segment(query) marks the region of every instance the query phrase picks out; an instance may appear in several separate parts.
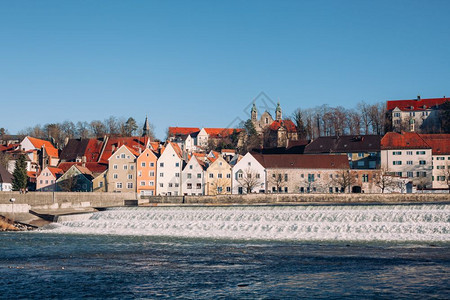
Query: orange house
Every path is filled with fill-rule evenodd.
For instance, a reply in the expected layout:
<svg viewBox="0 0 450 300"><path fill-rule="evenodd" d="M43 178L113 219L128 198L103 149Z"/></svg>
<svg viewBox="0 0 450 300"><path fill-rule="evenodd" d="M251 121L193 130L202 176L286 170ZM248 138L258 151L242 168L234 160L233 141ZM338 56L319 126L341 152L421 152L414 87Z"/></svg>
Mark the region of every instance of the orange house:
<svg viewBox="0 0 450 300"><path fill-rule="evenodd" d="M137 192L138 194L146 196L156 195L156 169L158 156L150 149L146 148L138 157L136 161L137 179L136 177Z"/></svg>

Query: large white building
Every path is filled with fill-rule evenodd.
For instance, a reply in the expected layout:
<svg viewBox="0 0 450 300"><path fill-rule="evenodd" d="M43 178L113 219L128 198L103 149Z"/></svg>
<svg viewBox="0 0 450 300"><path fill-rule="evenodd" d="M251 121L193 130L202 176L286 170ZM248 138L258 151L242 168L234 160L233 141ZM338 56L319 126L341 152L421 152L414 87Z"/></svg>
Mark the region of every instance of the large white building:
<svg viewBox="0 0 450 300"><path fill-rule="evenodd" d="M205 168L206 166L204 162L199 161L195 155L192 155L191 159L187 163L182 172L182 191L183 195L204 195L205 189Z"/></svg>
<svg viewBox="0 0 450 300"><path fill-rule="evenodd" d="M258 161L250 152L245 155L233 166L232 171L232 193L235 194L260 193L264 193L266 190L266 172L265 168Z"/></svg>

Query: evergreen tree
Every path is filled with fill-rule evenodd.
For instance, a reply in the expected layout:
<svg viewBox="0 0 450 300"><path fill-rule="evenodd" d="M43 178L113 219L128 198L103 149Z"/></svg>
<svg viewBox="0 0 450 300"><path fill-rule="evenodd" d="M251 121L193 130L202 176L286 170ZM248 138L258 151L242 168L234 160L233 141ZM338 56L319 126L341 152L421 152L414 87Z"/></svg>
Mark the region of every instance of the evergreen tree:
<svg viewBox="0 0 450 300"><path fill-rule="evenodd" d="M136 121L135 122L134 118L130 117L125 123L124 125L125 129L125 135L128 136L133 136L133 135L138 128Z"/></svg>
<svg viewBox="0 0 450 300"><path fill-rule="evenodd" d="M438 108L441 110L440 114L441 128L441 132L444 133L450 133L450 101L447 101Z"/></svg>
<svg viewBox="0 0 450 300"><path fill-rule="evenodd" d="M13 186L13 190L19 191L17 190L25 189L27 186L27 177L26 162L26 158L24 154L20 155L17 161L16 160L16 165L13 174L13 183L12 181Z"/></svg>

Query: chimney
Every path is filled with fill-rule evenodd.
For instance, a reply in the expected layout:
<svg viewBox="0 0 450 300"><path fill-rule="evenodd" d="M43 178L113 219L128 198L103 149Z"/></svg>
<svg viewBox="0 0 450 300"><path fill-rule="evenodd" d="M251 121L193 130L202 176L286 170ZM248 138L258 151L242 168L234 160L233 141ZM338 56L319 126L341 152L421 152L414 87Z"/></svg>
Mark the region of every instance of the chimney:
<svg viewBox="0 0 450 300"><path fill-rule="evenodd" d="M82 156L82 167L86 167L86 156Z"/></svg>
<svg viewBox="0 0 450 300"><path fill-rule="evenodd" d="M421 96L419 94L417 97L417 100L421 100Z"/></svg>

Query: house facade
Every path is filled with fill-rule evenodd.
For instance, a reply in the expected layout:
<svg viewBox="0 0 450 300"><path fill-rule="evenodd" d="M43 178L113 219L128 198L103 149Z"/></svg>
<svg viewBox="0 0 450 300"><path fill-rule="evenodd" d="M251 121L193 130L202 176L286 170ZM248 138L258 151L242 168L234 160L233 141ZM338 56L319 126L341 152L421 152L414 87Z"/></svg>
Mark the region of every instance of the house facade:
<svg viewBox="0 0 450 300"><path fill-rule="evenodd" d="M193 155L188 162L184 168L182 172L182 195L205 195L205 176L206 164L202 161L200 161L197 157Z"/></svg>
<svg viewBox="0 0 450 300"><path fill-rule="evenodd" d="M9 173L7 169L0 165L0 191L12 191L12 183L13 177L11 173Z"/></svg>
<svg viewBox="0 0 450 300"><path fill-rule="evenodd" d="M151 149L147 148L137 157L136 166L137 175L136 179L137 189L137 193L144 196L151 196L156 195L156 187L157 183L156 178L157 166L157 162L158 158L154 152Z"/></svg>
<svg viewBox="0 0 450 300"><path fill-rule="evenodd" d="M422 189L432 187L432 175L433 171L432 158L432 148L424 140L420 135L414 132L405 132L401 133L389 132L381 139L381 168L392 175L399 177L407 178L415 185Z"/></svg>
<svg viewBox="0 0 450 300"><path fill-rule="evenodd" d="M94 177L91 171L85 167L74 164L61 176L56 180L56 187L57 191L72 192L92 192L92 181Z"/></svg>
<svg viewBox="0 0 450 300"><path fill-rule="evenodd" d="M156 191L157 195L170 196L177 196L181 195L181 175L183 166L183 162L181 150L178 145L172 142L168 142L161 155L157 161L157 172L156 176L157 186Z"/></svg>
<svg viewBox="0 0 450 300"><path fill-rule="evenodd" d="M262 164L249 152L241 158L232 168L232 193L235 194L260 193L266 193L266 170Z"/></svg>
<svg viewBox="0 0 450 300"><path fill-rule="evenodd" d="M127 146L123 145L115 151L108 159L107 186L107 192L136 192L136 156L134 151Z"/></svg>
<svg viewBox="0 0 450 300"><path fill-rule="evenodd" d="M222 156L220 156L212 162L209 166L206 171L206 183L205 194L208 195L231 194L232 180L231 178L232 170L231 166L228 164Z"/></svg>
<svg viewBox="0 0 450 300"><path fill-rule="evenodd" d="M423 139L432 149L432 189L450 189L450 134L419 134Z"/></svg>
<svg viewBox="0 0 450 300"><path fill-rule="evenodd" d="M387 110L392 121L392 130L398 132L404 131L411 132L437 132L439 129L439 121L440 111L439 107L450 99L446 98L447 97L439 98L421 99L419 95L417 99L409 100L393 100L387 101Z"/></svg>
<svg viewBox="0 0 450 300"><path fill-rule="evenodd" d="M57 190L56 183L57 179L64 174L63 169L52 167L47 167L37 176L36 181L36 190L39 191L55 191Z"/></svg>

